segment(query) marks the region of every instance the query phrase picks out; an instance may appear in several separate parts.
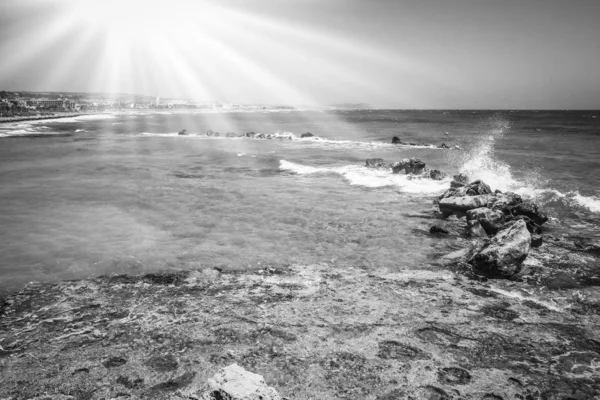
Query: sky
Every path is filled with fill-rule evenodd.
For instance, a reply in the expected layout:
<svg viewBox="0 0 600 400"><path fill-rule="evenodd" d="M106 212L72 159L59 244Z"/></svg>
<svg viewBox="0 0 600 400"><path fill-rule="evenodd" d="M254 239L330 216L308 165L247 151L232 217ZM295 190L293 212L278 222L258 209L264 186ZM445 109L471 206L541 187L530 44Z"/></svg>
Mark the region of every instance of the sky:
<svg viewBox="0 0 600 400"><path fill-rule="evenodd" d="M365 103L378 108L558 109L600 109L600 0L177 0L0 0L0 90L95 92L127 93L223 102L300 105L323 105L345 103Z"/></svg>

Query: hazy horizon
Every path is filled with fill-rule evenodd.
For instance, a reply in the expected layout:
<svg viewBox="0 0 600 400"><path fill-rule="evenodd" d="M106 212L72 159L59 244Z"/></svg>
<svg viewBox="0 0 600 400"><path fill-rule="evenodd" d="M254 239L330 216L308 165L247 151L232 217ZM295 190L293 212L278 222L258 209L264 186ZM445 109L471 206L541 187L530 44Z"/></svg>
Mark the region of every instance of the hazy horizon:
<svg viewBox="0 0 600 400"><path fill-rule="evenodd" d="M122 1L6 0L0 4L0 48L5 56L0 63L0 89L13 91L109 93L199 99L224 102L315 106L348 103L363 103L378 109L566 109L589 110L600 109L600 32L600 1L580 0L572 2L527 0L502 2L462 0L432 1L345 1L287 0L274 3L264 0L189 1L173 0L166 5L157 1L126 0Z"/></svg>

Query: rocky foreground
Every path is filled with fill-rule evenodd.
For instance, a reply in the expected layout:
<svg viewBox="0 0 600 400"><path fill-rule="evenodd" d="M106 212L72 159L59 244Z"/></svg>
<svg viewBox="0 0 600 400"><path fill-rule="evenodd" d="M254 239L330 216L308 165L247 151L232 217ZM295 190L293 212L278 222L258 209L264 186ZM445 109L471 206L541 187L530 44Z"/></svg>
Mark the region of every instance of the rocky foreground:
<svg viewBox="0 0 600 400"><path fill-rule="evenodd" d="M394 400L399 399L519 399L536 400L600 398L600 247L583 238L561 236L548 225L544 213L509 193L492 192L486 184L457 176L448 192L436 199L435 208L423 214L423 228L414 234L456 237L456 246L439 252L423 270L368 269L339 264L296 265L247 271L204 270L156 273L139 276L109 276L50 284L33 283L0 303L0 399L203 399L207 400L348 399ZM417 179L437 179L418 159L389 164L373 160L372 167L412 175Z"/></svg>

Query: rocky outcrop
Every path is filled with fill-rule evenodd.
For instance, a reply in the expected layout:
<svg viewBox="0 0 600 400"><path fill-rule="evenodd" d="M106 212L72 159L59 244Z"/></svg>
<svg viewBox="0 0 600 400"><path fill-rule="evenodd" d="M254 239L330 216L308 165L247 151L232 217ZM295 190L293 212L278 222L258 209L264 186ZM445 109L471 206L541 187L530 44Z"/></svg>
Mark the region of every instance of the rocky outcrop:
<svg viewBox="0 0 600 400"><path fill-rule="evenodd" d="M186 129L182 129L182 130L178 132L178 135L182 136L184 135L188 135L187 131Z"/></svg>
<svg viewBox="0 0 600 400"><path fill-rule="evenodd" d="M304 138L314 137L314 135L313 134L309 132L306 132L301 134L301 139Z"/></svg>
<svg viewBox="0 0 600 400"><path fill-rule="evenodd" d="M524 221L518 220L507 226L489 241L485 242L481 248L476 250L468 261L474 268L478 272L485 276L492 278L508 278L519 272L522 263L529 253L531 241L531 237Z"/></svg>
<svg viewBox="0 0 600 400"><path fill-rule="evenodd" d="M367 168L382 169L389 169L390 165L380 158L373 158L371 159L367 159L365 165Z"/></svg>
<svg viewBox="0 0 600 400"><path fill-rule="evenodd" d="M467 211L487 206L494 197L490 195L479 195L475 196L450 197L442 198L439 202L439 208L443 215L448 216L454 214L458 216L465 216Z"/></svg>
<svg viewBox="0 0 600 400"><path fill-rule="evenodd" d="M204 396L206 400L282 400L274 388L267 386L262 376L248 371L236 364L232 364L222 369L212 378L208 380L209 392Z"/></svg>
<svg viewBox="0 0 600 400"><path fill-rule="evenodd" d="M533 202L524 202L520 196L511 192L492 191L489 185L480 180L469 183L465 174L455 175L449 189L436 200L443 217L446 218L452 215L459 217L466 217L468 236L485 239L477 244L469 257L463 258L479 274L495 278L507 278L518 272L521 264L528 254L530 247L540 247L543 242L541 225L546 222L548 218Z"/></svg>
<svg viewBox="0 0 600 400"><path fill-rule="evenodd" d="M411 158L409 159L404 159L391 165L392 170L394 174L398 174L398 173L418 175L424 173L426 164L417 158Z"/></svg>

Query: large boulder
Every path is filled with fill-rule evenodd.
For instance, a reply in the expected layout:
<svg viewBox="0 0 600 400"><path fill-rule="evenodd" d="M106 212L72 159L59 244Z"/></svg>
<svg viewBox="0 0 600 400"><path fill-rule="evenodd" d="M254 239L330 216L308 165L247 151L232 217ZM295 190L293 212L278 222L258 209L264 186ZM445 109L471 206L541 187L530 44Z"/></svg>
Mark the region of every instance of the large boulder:
<svg viewBox="0 0 600 400"><path fill-rule="evenodd" d="M248 371L235 363L222 369L216 374L212 378L208 379L209 391L204 399L217 400L225 399L230 400L282 400L274 388L267 386L262 376Z"/></svg>
<svg viewBox="0 0 600 400"><path fill-rule="evenodd" d="M184 136L182 135L188 135L187 131L186 129L182 129L182 130L178 132L178 135Z"/></svg>
<svg viewBox="0 0 600 400"><path fill-rule="evenodd" d="M503 210L506 214L510 214L507 209L518 204L522 203L522 198L518 194L511 192L502 193L497 190L496 196L496 200L492 206L495 209Z"/></svg>
<svg viewBox="0 0 600 400"><path fill-rule="evenodd" d="M392 171L396 174L400 173L417 175L423 173L425 169L426 164L417 158L412 158L408 159L404 159L391 165Z"/></svg>
<svg viewBox="0 0 600 400"><path fill-rule="evenodd" d="M536 204L530 202L526 203L520 203L508 208L511 215L516 216L524 216L532 220L536 224L540 226L545 223L548 219L547 215L539 210Z"/></svg>
<svg viewBox="0 0 600 400"><path fill-rule="evenodd" d="M500 220L504 215L501 211L492 209L485 207L478 208L472 209L466 212L467 221L474 220L480 220L485 219L489 220L493 222Z"/></svg>
<svg viewBox="0 0 600 400"><path fill-rule="evenodd" d="M366 162L365 166L368 168L372 168L379 169L383 168L387 169L390 168L389 164L384 161L383 159L379 158L374 158L370 159L367 159Z"/></svg>
<svg viewBox="0 0 600 400"><path fill-rule="evenodd" d="M313 134L309 132L306 132L301 134L301 138L315 137L314 136Z"/></svg>
<svg viewBox="0 0 600 400"><path fill-rule="evenodd" d="M403 144L403 143L400 138L399 138L396 136L394 136L391 143L394 144Z"/></svg>
<svg viewBox="0 0 600 400"><path fill-rule="evenodd" d="M467 222L469 223L469 226L473 231L472 226L476 221L480 227L485 231L486 235L493 235L497 233L500 228L500 222L504 216L504 215L501 211L488 208L489 207L482 207L466 211Z"/></svg>
<svg viewBox="0 0 600 400"><path fill-rule="evenodd" d="M246 132L244 136L247 137L249 137L254 138L257 134L258 133L252 131L250 132Z"/></svg>
<svg viewBox="0 0 600 400"><path fill-rule="evenodd" d="M478 196L450 197L442 198L439 202L439 208L443 215L448 215L455 214L458 216L465 216L467 211L481 207L485 207L494 199L494 195L480 195Z"/></svg>
<svg viewBox="0 0 600 400"><path fill-rule="evenodd" d="M474 268L478 272L490 278L508 278L520 271L521 265L529 253L531 241L531 236L524 221L518 219L497 233L498 234L473 253L468 261Z"/></svg>

